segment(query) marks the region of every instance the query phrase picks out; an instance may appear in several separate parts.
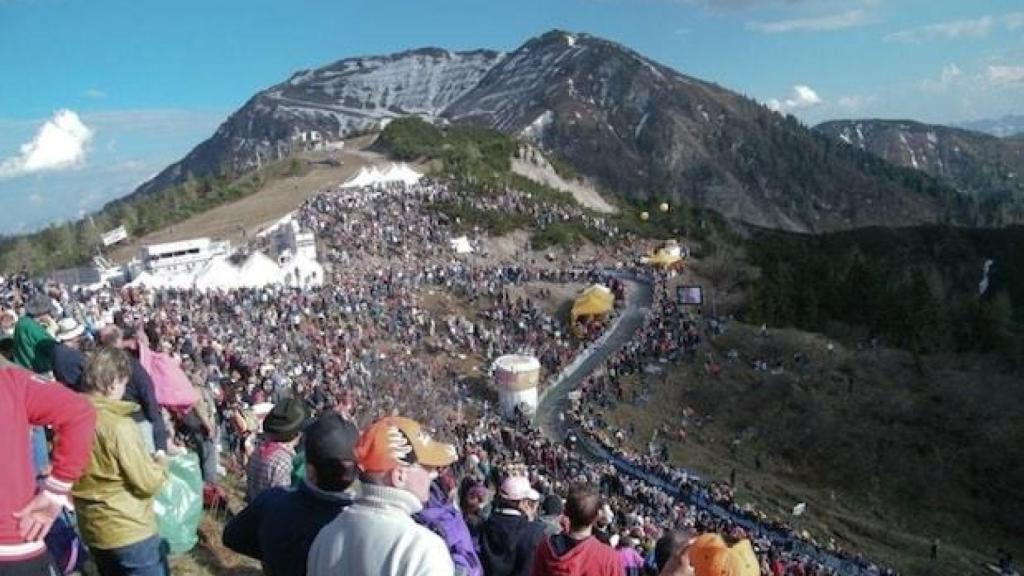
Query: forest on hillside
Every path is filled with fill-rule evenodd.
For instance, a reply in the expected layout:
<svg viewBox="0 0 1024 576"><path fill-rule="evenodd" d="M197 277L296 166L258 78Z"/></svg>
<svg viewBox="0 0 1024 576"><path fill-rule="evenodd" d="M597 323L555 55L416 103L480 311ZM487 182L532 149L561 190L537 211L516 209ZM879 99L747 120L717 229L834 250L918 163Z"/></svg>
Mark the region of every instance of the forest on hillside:
<svg viewBox="0 0 1024 576"><path fill-rule="evenodd" d="M756 320L826 333L843 328L864 339L879 338L888 343L920 353L951 352L996 352L1019 368L1024 362L1024 263L1017 252L1024 243L1024 227L1017 226L999 229L971 229L943 226L894 229L873 228L815 236L764 231L756 233L747 244L751 262L761 270L760 280L752 288L751 311ZM984 263L992 259L987 290L980 291Z"/></svg>

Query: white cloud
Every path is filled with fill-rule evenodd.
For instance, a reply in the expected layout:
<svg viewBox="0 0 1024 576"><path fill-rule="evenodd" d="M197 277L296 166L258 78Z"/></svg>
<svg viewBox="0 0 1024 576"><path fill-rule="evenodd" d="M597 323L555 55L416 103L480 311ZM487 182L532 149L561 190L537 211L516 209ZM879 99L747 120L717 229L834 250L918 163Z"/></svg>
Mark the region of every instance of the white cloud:
<svg viewBox="0 0 1024 576"><path fill-rule="evenodd" d="M92 99L104 99L107 95L104 91L94 88L89 88L82 94L85 96Z"/></svg>
<svg viewBox="0 0 1024 576"><path fill-rule="evenodd" d="M0 179L11 178L42 171L60 170L79 166L84 162L87 151L87 146L93 135L93 131L83 123L75 112L68 110L60 110L54 114L53 118L44 123L33 139L20 147L20 154L6 159L0 162Z"/></svg>
<svg viewBox="0 0 1024 576"><path fill-rule="evenodd" d="M865 96L861 95L843 95L837 101L837 105L841 108L847 111L859 111L870 105L875 103L877 101L877 97L872 95Z"/></svg>
<svg viewBox="0 0 1024 576"><path fill-rule="evenodd" d="M781 100L775 98L768 100L767 104L770 109L777 112L785 112L810 108L820 105L824 102L820 97L813 89L806 85L794 85L791 97Z"/></svg>
<svg viewBox="0 0 1024 576"><path fill-rule="evenodd" d="M964 75L962 71L955 63L949 63L943 67L942 71L937 79L929 78L924 79L920 84L920 88L924 91L938 93L945 92Z"/></svg>
<svg viewBox="0 0 1024 576"><path fill-rule="evenodd" d="M869 14L863 9L854 9L846 12L817 17L802 18L765 22L754 21L746 23L746 28L765 33L782 33L796 31L826 31L843 29L865 25L871 21Z"/></svg>
<svg viewBox="0 0 1024 576"><path fill-rule="evenodd" d="M37 193L32 193L28 198L29 202L34 206L41 206L45 202L45 198L41 194Z"/></svg>
<svg viewBox="0 0 1024 576"><path fill-rule="evenodd" d="M886 36L884 41L917 44L930 40L945 39L980 38L988 36L991 31L999 26L1011 31L1024 27L1024 12L1017 12L996 16L986 15L973 19L967 19L937 23L915 28L901 30Z"/></svg>
<svg viewBox="0 0 1024 576"><path fill-rule="evenodd" d="M1012 31L1024 27L1024 12L1006 14L1003 18L1004 23L1007 29Z"/></svg>
<svg viewBox="0 0 1024 576"><path fill-rule="evenodd" d="M988 65L986 72L986 77L991 84L1004 86L1009 85L1016 85L1020 84L1024 85L1024 66L994 65Z"/></svg>
<svg viewBox="0 0 1024 576"><path fill-rule="evenodd" d="M138 185L183 156L198 143L208 138L231 110L141 109L130 110L112 109L94 112L79 111L80 120L95 133L87 146L86 162L73 170L37 172L28 177L14 178L0 178L0 198L18 199L24 202L17 211L0 211L0 233L12 232L24 225L23 231L35 230L50 223L77 217L80 210L93 211L100 208L104 203L132 192ZM16 119L0 117L0 164L6 156L18 155L21 145L33 139L40 128L50 118ZM46 201L39 207L29 204L29 195L41 192Z"/></svg>

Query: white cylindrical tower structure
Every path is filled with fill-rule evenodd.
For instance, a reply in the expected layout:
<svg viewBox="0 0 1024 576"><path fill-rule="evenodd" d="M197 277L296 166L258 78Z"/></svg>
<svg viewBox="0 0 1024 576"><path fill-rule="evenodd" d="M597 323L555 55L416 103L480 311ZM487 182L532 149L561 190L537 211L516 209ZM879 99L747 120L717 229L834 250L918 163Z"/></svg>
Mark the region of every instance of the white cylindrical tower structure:
<svg viewBox="0 0 1024 576"><path fill-rule="evenodd" d="M538 360L532 356L514 354L500 357L493 363L493 380L499 394L499 404L502 415L507 418L513 418L516 406L522 406L528 415L532 415L536 410L538 402L538 387L541 366Z"/></svg>

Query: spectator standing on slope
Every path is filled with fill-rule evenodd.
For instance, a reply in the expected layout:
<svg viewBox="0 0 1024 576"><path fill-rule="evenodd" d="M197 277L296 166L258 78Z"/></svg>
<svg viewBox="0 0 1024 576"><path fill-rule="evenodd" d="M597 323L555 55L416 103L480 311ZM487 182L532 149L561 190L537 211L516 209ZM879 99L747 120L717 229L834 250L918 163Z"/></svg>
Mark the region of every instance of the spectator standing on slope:
<svg viewBox="0 0 1024 576"><path fill-rule="evenodd" d="M145 446L149 452L166 452L168 444L168 432L159 406L157 402L152 380L138 360L138 341L124 339L121 329L116 326L107 326L101 331L100 343L105 346L120 348L128 352L131 371L129 380L125 390L124 401L136 403L141 409L132 416L140 429Z"/></svg>
<svg viewBox="0 0 1024 576"><path fill-rule="evenodd" d="M131 372L129 358L125 352L117 348L103 347L89 357L83 382L85 394L97 411L98 421L89 466L72 490L82 539L89 547L101 576L118 576L123 575L156 576L169 574L165 547L158 533L153 504L156 495L166 482L168 475L166 461L162 456L154 459L147 450L131 415L140 408L136 404L122 400Z"/></svg>
<svg viewBox="0 0 1024 576"><path fill-rule="evenodd" d="M39 380L28 371L5 362L0 362L0 439L5 447L4 465L0 469L0 574L36 576L55 574L57 570L43 540L67 499L72 486L88 465L97 415L86 399L64 388ZM54 443L51 473L38 486L26 442L32 425L53 427Z"/></svg>
<svg viewBox="0 0 1024 576"><path fill-rule="evenodd" d="M523 476L510 476L502 482L494 509L481 528L480 541L481 556L487 576L528 576L538 546L545 536L545 524L534 519L539 505L540 495L530 484L529 480Z"/></svg>
<svg viewBox="0 0 1024 576"><path fill-rule="evenodd" d="M430 487L430 496L422 511L414 515L415 520L430 529L444 540L454 563L456 576L483 576L483 569L472 537L462 514L451 502L451 495L454 491L455 481L449 472L434 480Z"/></svg>
<svg viewBox="0 0 1024 576"><path fill-rule="evenodd" d="M567 532L551 536L545 539L538 548L532 564L531 576L621 576L625 574L616 551L597 540L592 533L601 511L601 497L594 487L584 484L578 484L571 487L565 505L565 514L569 521L569 528Z"/></svg>
<svg viewBox="0 0 1024 576"><path fill-rule="evenodd" d="M52 371L52 351L56 342L46 327L53 325L56 314L56 309L50 297L44 293L39 292L28 301L24 309L24 315L19 318L15 325L14 334L14 347L13 358L14 362L38 374L43 374Z"/></svg>
<svg viewBox="0 0 1024 576"><path fill-rule="evenodd" d="M55 379L71 389L77 391L81 391L81 381L86 363L86 357L81 350L81 341L85 329L73 318L64 318L58 324L58 331L56 335L57 344L53 347L52 358L52 366Z"/></svg>
<svg viewBox="0 0 1024 576"><path fill-rule="evenodd" d="M296 398L287 398L274 406L264 420L262 437L249 462L247 470L247 482L246 501L252 503L264 490L275 487L289 487L292 483L293 461L301 430L308 416L304 402Z"/></svg>
<svg viewBox="0 0 1024 576"><path fill-rule="evenodd" d="M308 427L304 435L306 462L306 478L295 488L277 486L264 491L226 525L223 534L223 544L236 552L262 561L263 572L268 576L305 576L307 555L314 540L321 529L353 502L346 492L356 478L357 472L354 456L354 447L359 435L359 429L336 413L330 412L321 417Z"/></svg>
<svg viewBox="0 0 1024 576"><path fill-rule="evenodd" d="M411 515L420 511L429 497L430 484L439 467L447 466L458 460L455 447L434 441L416 421L394 416L379 419L363 432L356 447L356 457L360 470L361 492L354 503L320 531L309 553L307 576L334 576L340 574L357 574L361 576L429 576L454 574L454 566L444 541L436 534L415 522Z"/></svg>

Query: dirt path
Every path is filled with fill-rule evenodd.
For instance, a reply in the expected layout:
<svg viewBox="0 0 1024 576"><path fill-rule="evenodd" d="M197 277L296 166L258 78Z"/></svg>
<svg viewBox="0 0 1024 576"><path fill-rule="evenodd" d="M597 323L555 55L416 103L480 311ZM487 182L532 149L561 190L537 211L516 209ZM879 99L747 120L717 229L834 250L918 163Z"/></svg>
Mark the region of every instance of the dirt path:
<svg viewBox="0 0 1024 576"><path fill-rule="evenodd" d="M165 228L131 240L112 251L109 257L116 263L123 263L137 255L140 248L146 245L202 237L228 239L235 245L242 240L244 231L245 236L251 238L260 230L298 208L306 199L353 177L361 168L371 165L384 165L389 162L385 157L365 149L369 143L365 138L351 142L350 149L335 153L335 158L341 161L340 167L314 161L322 159L319 155L308 155L303 157L312 162L310 171L300 176L275 179L255 193L231 203L220 206Z"/></svg>

